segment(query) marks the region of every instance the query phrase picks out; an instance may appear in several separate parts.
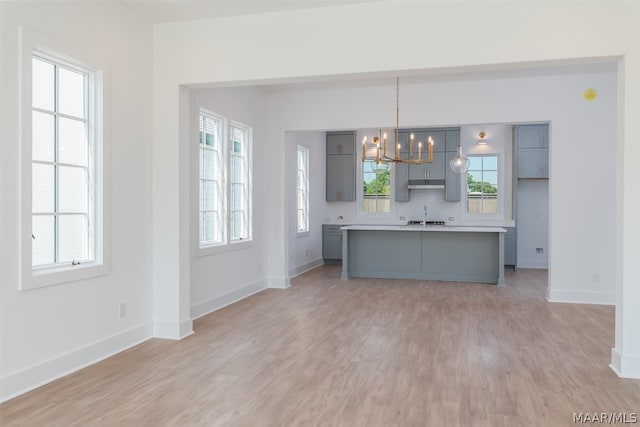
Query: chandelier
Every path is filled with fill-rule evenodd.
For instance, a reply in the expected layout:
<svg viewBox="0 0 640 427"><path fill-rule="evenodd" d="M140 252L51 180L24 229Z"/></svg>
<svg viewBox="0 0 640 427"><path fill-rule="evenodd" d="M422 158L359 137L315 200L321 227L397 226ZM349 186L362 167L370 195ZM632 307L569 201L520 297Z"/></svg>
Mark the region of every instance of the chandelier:
<svg viewBox="0 0 640 427"><path fill-rule="evenodd" d="M362 161L376 161L372 167L374 173L382 173L388 171L390 163L405 163L412 164L433 163L434 140L430 136L426 142L426 148L427 154L426 159L422 159L423 142L418 140L417 158L414 158L414 146L415 148L414 133L410 134L409 141L408 153L407 157L401 158L402 146L399 140L399 77L396 77L396 114L395 143L393 148L395 148L395 155L390 156L387 150L388 141L386 132L381 136L374 136L370 144L365 136L362 142ZM372 146L375 154L372 157L367 155L368 149L368 145ZM382 145L380 140L382 137Z"/></svg>

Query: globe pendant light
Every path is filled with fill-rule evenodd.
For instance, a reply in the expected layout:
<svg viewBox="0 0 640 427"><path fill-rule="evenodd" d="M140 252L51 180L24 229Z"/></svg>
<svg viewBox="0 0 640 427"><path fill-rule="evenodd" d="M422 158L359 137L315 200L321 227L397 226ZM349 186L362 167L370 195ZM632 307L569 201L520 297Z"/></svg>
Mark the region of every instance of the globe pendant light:
<svg viewBox="0 0 640 427"><path fill-rule="evenodd" d="M384 173L389 171L390 167L388 163L381 161L375 161L377 162L372 165L372 169L375 174L379 174Z"/></svg>
<svg viewBox="0 0 640 427"><path fill-rule="evenodd" d="M466 173L468 169L470 164L470 160L462 155L462 148L459 142L458 144L457 149L457 155L455 159L450 160L450 166L453 171L461 174Z"/></svg>

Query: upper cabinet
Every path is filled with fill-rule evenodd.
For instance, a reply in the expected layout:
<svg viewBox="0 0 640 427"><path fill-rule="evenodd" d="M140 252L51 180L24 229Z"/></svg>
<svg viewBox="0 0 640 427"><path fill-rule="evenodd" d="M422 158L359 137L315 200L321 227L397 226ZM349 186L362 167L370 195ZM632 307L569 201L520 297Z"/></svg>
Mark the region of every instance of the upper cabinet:
<svg viewBox="0 0 640 427"><path fill-rule="evenodd" d="M457 146L460 142L460 128L454 129L447 129L445 134L446 141L445 145L446 149L445 166L444 164L445 174L445 200L451 202L457 202L461 200L461 174L454 172L449 165L451 160L455 159L457 152Z"/></svg>
<svg viewBox="0 0 640 427"><path fill-rule="evenodd" d="M347 132L327 132L326 136L327 148L327 155L351 155L355 154L356 131L349 131Z"/></svg>
<svg viewBox="0 0 640 427"><path fill-rule="evenodd" d="M518 125L515 132L516 136L518 155L518 178L540 178L544 179L549 177L549 128L547 124L539 124L537 125Z"/></svg>
<svg viewBox="0 0 640 427"><path fill-rule="evenodd" d="M339 201L356 201L356 157L355 153L356 137L356 131L347 131L345 132L327 132L326 137L326 199L328 202Z"/></svg>
<svg viewBox="0 0 640 427"><path fill-rule="evenodd" d="M408 187L409 175L409 164L405 163L396 163L394 166L394 176L395 186L394 191L395 197L395 201L400 202L405 202L409 201L409 191ZM401 145L401 153L404 157L408 152L409 140L410 132L400 131L398 137L398 139Z"/></svg>
<svg viewBox="0 0 640 427"><path fill-rule="evenodd" d="M426 129L413 132L414 136L413 153L413 158L418 159L418 146L419 142L423 142L422 153L422 158L426 159L428 155L427 145L430 137L434 142L434 150L433 162L427 162L420 164L411 164L409 167L409 180L437 179L444 180L444 172L445 130L434 130Z"/></svg>
<svg viewBox="0 0 640 427"><path fill-rule="evenodd" d="M403 130L399 132L399 141L401 145L401 154L406 157L411 148L410 135L414 135L412 158L417 159L419 150L418 146L419 142L423 142L422 151L422 159L427 159L428 155L427 143L430 137L434 142L434 148L433 161L419 164L395 163L395 200L399 202L405 202L410 200L409 180L445 180L445 201L460 201L460 175L452 171L448 166L449 160L455 156L460 137L460 128L444 128L430 129L421 129ZM412 190L416 192L425 190Z"/></svg>

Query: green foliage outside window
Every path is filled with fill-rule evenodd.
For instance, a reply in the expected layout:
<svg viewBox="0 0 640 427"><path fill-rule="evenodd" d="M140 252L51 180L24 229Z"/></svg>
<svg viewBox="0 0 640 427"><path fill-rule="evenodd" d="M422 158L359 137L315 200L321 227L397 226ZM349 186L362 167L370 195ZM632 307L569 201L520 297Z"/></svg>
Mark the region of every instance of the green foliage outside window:
<svg viewBox="0 0 640 427"><path fill-rule="evenodd" d="M368 182L363 182L363 191L364 195L390 195L390 173L391 172L387 171L382 173L376 174L375 177Z"/></svg>
<svg viewBox="0 0 640 427"><path fill-rule="evenodd" d="M479 192L477 193L492 194L497 194L498 191L496 187L487 182L476 181L471 174L468 174L467 184L468 184L468 193L474 193Z"/></svg>

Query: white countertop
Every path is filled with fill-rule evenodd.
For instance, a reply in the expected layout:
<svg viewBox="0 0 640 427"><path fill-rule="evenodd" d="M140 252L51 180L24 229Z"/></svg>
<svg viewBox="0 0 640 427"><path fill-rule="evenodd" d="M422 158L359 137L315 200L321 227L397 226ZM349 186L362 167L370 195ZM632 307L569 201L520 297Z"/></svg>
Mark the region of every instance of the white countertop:
<svg viewBox="0 0 640 427"><path fill-rule="evenodd" d="M490 232L494 233L496 232L503 233L507 231L503 228L499 227L458 226L426 225L428 226L418 225L351 225L347 226L341 227L342 230L358 230L362 231L366 230L375 231L410 231L433 232Z"/></svg>

